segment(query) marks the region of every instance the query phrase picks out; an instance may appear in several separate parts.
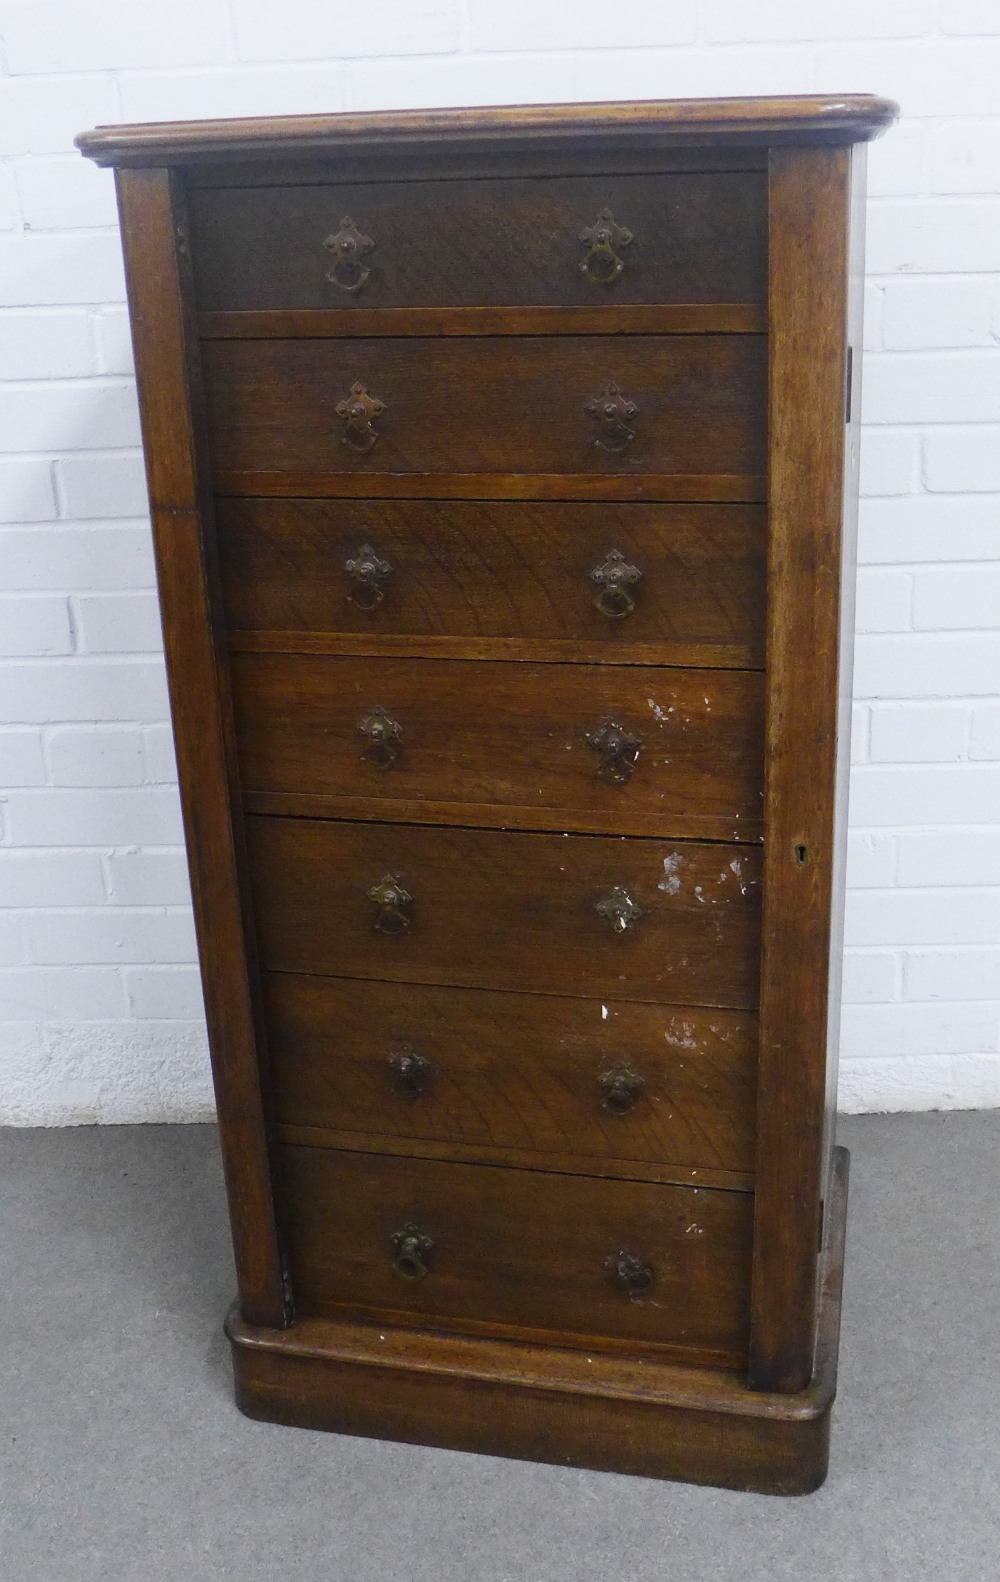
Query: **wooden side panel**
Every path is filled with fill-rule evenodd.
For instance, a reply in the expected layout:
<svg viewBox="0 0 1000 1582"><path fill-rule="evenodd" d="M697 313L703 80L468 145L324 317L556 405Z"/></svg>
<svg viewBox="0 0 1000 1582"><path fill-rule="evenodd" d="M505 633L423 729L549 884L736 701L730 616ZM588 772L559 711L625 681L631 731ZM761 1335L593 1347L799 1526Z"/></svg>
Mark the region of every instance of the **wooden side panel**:
<svg viewBox="0 0 1000 1582"><path fill-rule="evenodd" d="M757 1183L749 1380L753 1388L794 1392L805 1387L811 1372L815 1335L821 1202L824 1188L823 1148L838 753L847 749L838 739L838 677L844 468L850 156L848 150L773 150L770 162L770 516L765 811Z"/></svg>
<svg viewBox="0 0 1000 1582"><path fill-rule="evenodd" d="M178 243L179 198L169 171L152 169L119 172L118 189L168 671L182 801L242 1313L248 1322L279 1326L287 1320L270 1166L265 1109L256 1054L258 1023L248 964L254 953L242 905L240 830L234 819L228 683L223 649L214 626L216 603L205 538L211 530L210 505L198 441L198 376L183 276L183 242Z"/></svg>
<svg viewBox="0 0 1000 1582"><path fill-rule="evenodd" d="M835 810L827 1034L827 1078L823 1147L824 1205L830 1205L836 1164L834 1142L838 1087L850 759L850 737L853 696L853 655L856 601L861 388L864 291L867 146L860 144L850 148L851 172L848 303L848 345L851 351L846 372L849 421L847 427L844 468L838 717L838 747L835 777ZM827 1240L830 1228L828 1213L824 1212L822 1229Z"/></svg>

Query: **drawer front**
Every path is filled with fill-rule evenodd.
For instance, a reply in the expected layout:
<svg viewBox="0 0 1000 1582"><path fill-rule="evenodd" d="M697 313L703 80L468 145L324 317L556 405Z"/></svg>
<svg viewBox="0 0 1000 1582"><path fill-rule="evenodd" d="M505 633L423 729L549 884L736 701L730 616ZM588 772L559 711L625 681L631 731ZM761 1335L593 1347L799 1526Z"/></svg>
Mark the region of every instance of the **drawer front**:
<svg viewBox="0 0 1000 1582"><path fill-rule="evenodd" d="M470 823L558 824L609 831L750 840L762 835L763 675L759 672L575 665L235 653L231 663L243 792L307 796L313 812L341 815L360 799L391 819L397 804L411 804L411 816Z"/></svg>
<svg viewBox="0 0 1000 1582"><path fill-rule="evenodd" d="M766 518L763 506L584 503L220 499L216 512L227 621L231 629L387 636L529 639L561 642L611 657L637 643L700 648L732 664L762 664L766 565Z"/></svg>
<svg viewBox="0 0 1000 1582"><path fill-rule="evenodd" d="M686 174L296 186L194 190L189 199L199 307L205 310L259 310L297 308L634 303L750 302L763 299L766 276L766 178L762 172ZM604 210L612 211L607 238L600 234Z"/></svg>
<svg viewBox="0 0 1000 1582"><path fill-rule="evenodd" d="M636 336L624 337L503 337L205 341L203 355L213 462L224 492L241 492L229 474L276 473L290 478L327 473L373 474L468 473L762 475L765 468L766 338L758 335Z"/></svg>
<svg viewBox="0 0 1000 1582"><path fill-rule="evenodd" d="M304 1315L404 1315L502 1331L506 1328L566 1333L567 1338L609 1337L708 1352L739 1362L746 1350L753 1198L747 1193L618 1181L285 1146L281 1153L296 1309Z"/></svg>
<svg viewBox="0 0 1000 1582"><path fill-rule="evenodd" d="M756 1005L758 989L760 853L757 848L578 835L532 834L251 816L246 820L260 957L266 968L397 981L745 1008Z"/></svg>
<svg viewBox="0 0 1000 1582"><path fill-rule="evenodd" d="M381 1147L390 1139L404 1149L453 1144L472 1150L501 1150L505 1156L544 1155L566 1167L599 1173L607 1161L631 1162L640 1172L667 1165L748 1173L754 1169L756 1018L747 1013L536 996L321 978L271 972L264 983L268 1042L276 1115L281 1124L360 1136Z"/></svg>

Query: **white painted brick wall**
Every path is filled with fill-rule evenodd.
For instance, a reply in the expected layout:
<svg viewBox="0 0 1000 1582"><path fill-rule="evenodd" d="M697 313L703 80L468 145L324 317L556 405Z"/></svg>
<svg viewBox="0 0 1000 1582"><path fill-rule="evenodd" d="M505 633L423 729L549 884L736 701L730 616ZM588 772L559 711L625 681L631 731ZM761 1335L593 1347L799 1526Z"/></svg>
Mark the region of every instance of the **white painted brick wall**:
<svg viewBox="0 0 1000 1582"><path fill-rule="evenodd" d="M836 7L742 0L636 1L618 9L590 0L386 0L370 8L295 0L0 0L0 780L5 788L0 824L0 1119L23 1123L205 1117L211 1104L163 674L112 180L73 154L72 135L96 122L470 103L814 91L875 91L900 98L905 120L870 152L864 439L842 1101L849 1109L1000 1105L1000 94L1000 5L994 0L840 0Z"/></svg>

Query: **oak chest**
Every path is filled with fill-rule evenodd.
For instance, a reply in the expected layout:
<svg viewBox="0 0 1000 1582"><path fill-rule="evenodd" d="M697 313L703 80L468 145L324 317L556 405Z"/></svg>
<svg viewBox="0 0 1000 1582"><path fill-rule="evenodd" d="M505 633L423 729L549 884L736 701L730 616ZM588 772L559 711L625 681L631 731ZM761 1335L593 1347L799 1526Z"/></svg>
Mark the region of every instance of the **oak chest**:
<svg viewBox="0 0 1000 1582"><path fill-rule="evenodd" d="M99 129L79 139L85 153L117 170L173 713L239 1284L228 1324L242 1409L279 1421L766 1490L800 1492L822 1481L835 1377L847 1156L832 1146L852 589L864 142L892 121L893 105L857 98L703 102L399 114Z"/></svg>

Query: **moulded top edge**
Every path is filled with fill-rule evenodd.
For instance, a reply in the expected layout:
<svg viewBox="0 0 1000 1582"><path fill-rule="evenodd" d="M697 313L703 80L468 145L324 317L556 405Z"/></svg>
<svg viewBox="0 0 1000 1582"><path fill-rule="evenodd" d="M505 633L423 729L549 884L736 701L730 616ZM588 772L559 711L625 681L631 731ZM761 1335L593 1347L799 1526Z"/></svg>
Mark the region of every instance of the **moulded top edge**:
<svg viewBox="0 0 1000 1582"><path fill-rule="evenodd" d="M571 138L667 145L686 142L703 144L850 143L876 138L898 117L897 104L872 95L731 98L392 111L103 126L79 135L75 141L85 156L102 165L161 166L197 161L343 152L351 146L373 150L425 146L439 141L477 148L521 142L539 144Z"/></svg>

